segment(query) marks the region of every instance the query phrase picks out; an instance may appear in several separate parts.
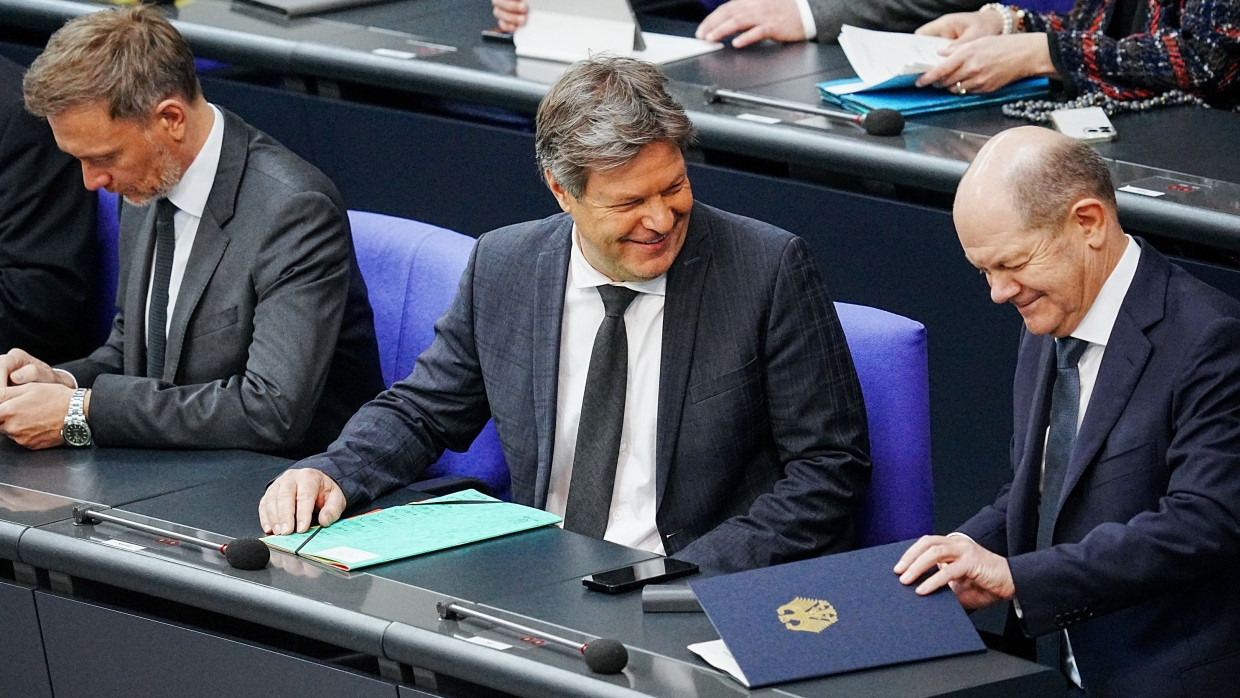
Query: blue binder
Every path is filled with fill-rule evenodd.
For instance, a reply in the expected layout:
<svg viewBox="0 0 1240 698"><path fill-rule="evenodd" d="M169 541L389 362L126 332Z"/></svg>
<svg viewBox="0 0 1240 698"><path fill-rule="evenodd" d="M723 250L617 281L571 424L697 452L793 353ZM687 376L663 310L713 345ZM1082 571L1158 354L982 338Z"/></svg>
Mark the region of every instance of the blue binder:
<svg viewBox="0 0 1240 698"><path fill-rule="evenodd" d="M984 651L984 644L952 592L945 588L925 597L916 595L912 586L903 586L891 569L912 541L888 545L690 582L700 603L752 687L957 654Z"/></svg>
<svg viewBox="0 0 1240 698"><path fill-rule="evenodd" d="M858 113L865 113L877 109L892 109L906 116L969 108L982 105L1007 102L1043 96L1049 92L1049 80L1045 78L1028 78L1014 82L992 93L958 95L943 89L931 87L918 88L910 85L915 76L908 76L908 86L892 86L888 83L872 89L845 95L836 95L825 88L860 81L855 78L836 80L819 83L818 88L822 99Z"/></svg>

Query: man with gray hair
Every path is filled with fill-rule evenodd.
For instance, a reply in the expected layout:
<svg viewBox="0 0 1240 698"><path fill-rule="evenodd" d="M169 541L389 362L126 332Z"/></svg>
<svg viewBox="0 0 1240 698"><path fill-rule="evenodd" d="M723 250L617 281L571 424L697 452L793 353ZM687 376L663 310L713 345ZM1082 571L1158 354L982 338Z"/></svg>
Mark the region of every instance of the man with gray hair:
<svg viewBox="0 0 1240 698"><path fill-rule="evenodd" d="M960 183L952 213L966 258L986 276L993 302L1013 304L1024 319L1013 390L1014 432L1010 456L1014 477L994 501L949 536L925 536L908 549L894 567L901 581L925 595L948 584L967 609L1013 600L1008 638L1036 637L1038 661L1063 670L1068 679L1090 696L1236 696L1240 688L1240 302L1190 276L1149 245L1124 234L1116 214L1116 199L1107 165L1089 146L1042 127L1023 127L999 134L980 151Z"/></svg>
<svg viewBox="0 0 1240 698"><path fill-rule="evenodd" d="M353 252L346 211L334 186L319 171L235 116L207 103L200 90L191 53L183 38L156 9L141 6L80 16L57 32L26 74L23 87L27 110L47 118L59 147L80 161L85 187L121 194L118 310L108 341L88 356L55 369L19 348L0 356L0 431L27 448L91 444L148 447L241 448L301 455L320 451L339 431L350 415L382 388L372 316Z"/></svg>
<svg viewBox="0 0 1240 698"><path fill-rule="evenodd" d="M436 337L410 375L362 409L327 453L302 461L271 484L259 505L261 525L269 532L285 533L335 521L348 503L363 502L415 479L446 447L462 451L493 415L509 467L514 501L563 515L569 530L726 571L764 566L846 549L852 544L853 514L869 479L867 427L860 388L839 322L806 243L785 231L694 202L683 155L693 131L683 109L666 92L666 78L653 65L626 58L601 58L574 64L551 89L536 114L536 152L546 183L565 213L493 231L479 240L451 307L436 326Z"/></svg>

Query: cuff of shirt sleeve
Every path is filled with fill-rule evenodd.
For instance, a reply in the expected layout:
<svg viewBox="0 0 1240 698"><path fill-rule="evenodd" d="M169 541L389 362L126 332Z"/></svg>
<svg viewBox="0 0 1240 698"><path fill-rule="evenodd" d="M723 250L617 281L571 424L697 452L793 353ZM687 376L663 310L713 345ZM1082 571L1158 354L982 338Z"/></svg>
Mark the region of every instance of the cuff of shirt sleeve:
<svg viewBox="0 0 1240 698"><path fill-rule="evenodd" d="M817 34L817 28L809 4L808 0L795 0L800 16L805 34L806 40L812 40L816 38Z"/></svg>
<svg viewBox="0 0 1240 698"><path fill-rule="evenodd" d="M80 387L75 377L69 372L65 370L58 368L53 368L53 372L54 371L68 377L73 383L72 387L76 389Z"/></svg>

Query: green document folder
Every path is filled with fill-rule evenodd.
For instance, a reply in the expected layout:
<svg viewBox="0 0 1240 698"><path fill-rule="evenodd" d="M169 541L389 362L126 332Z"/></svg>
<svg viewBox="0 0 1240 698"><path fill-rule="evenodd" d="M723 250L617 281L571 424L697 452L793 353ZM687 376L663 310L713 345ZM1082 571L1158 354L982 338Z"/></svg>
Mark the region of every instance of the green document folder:
<svg viewBox="0 0 1240 698"><path fill-rule="evenodd" d="M351 570L558 523L562 518L545 511L494 499L473 490L466 490L445 496L381 510L342 520L328 527L316 527L307 532L261 538L269 547L325 563L340 569Z"/></svg>

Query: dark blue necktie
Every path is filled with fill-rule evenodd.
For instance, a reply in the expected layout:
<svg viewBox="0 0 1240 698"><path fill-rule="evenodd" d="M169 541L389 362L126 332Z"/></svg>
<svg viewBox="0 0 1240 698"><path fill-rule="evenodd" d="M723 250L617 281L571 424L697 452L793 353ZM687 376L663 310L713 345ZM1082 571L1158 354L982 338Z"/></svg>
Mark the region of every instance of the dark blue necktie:
<svg viewBox="0 0 1240 698"><path fill-rule="evenodd" d="M1046 443L1037 539L1037 549L1049 548L1053 543L1053 531L1066 471L1076 437L1081 389L1078 365L1080 358L1088 343L1076 338L1069 337L1056 340L1057 367L1051 402L1049 430Z"/></svg>
<svg viewBox="0 0 1240 698"><path fill-rule="evenodd" d="M573 467L566 508L564 529L602 539L606 529L614 485L625 407L627 387L628 342L624 318L624 311L639 292L622 286L605 285L597 287L605 307L605 316L596 334L591 354L575 448Z"/></svg>
<svg viewBox="0 0 1240 698"><path fill-rule="evenodd" d="M1089 342L1071 337L1056 339L1056 376L1052 392L1049 428L1046 443L1037 535L1037 550L1045 549L1053 544L1054 526L1062 493L1066 472L1076 437L1081 393L1078 363ZM1058 631L1038 637L1036 644L1038 662L1055 669L1061 669L1062 631Z"/></svg>
<svg viewBox="0 0 1240 698"><path fill-rule="evenodd" d="M173 218L176 208L167 198L160 198L156 204L156 237L147 328L148 332L147 353L147 377L162 378L166 346L166 334L170 281L175 245L175 231Z"/></svg>

